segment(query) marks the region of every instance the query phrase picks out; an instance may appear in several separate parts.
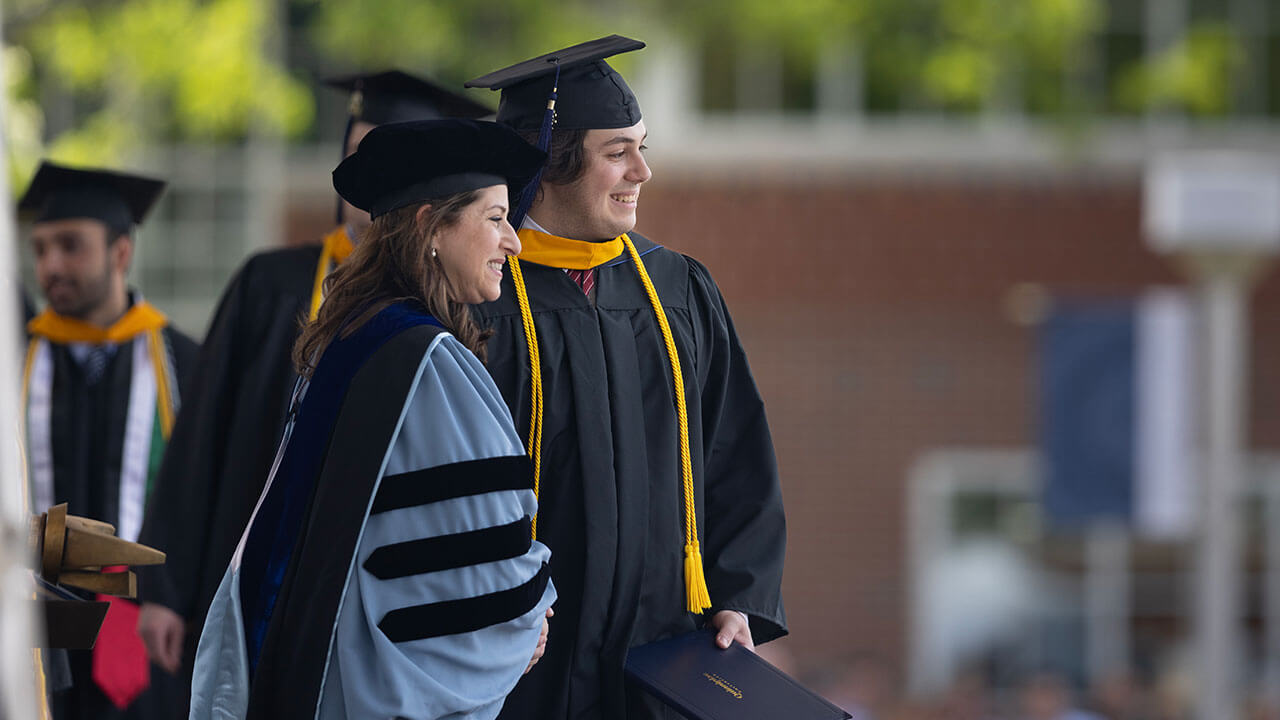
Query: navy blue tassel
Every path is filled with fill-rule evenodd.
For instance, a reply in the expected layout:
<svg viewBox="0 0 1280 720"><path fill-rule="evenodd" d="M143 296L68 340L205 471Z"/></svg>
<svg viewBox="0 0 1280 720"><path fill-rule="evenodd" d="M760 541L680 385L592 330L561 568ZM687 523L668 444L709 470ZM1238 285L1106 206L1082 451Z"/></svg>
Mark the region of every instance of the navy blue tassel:
<svg viewBox="0 0 1280 720"><path fill-rule="evenodd" d="M536 146L541 150L549 153L552 132L555 121L555 104L557 97L560 66L557 61L553 84L545 111ZM509 218L512 226L518 230L521 226L537 193L545 167L545 162L529 183L522 191L514 213Z"/></svg>

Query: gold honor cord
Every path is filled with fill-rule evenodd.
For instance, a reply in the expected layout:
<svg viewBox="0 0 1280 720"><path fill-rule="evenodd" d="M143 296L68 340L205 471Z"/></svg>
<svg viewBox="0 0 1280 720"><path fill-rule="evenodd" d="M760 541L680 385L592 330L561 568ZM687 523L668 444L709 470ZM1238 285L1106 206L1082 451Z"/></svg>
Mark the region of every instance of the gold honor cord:
<svg viewBox="0 0 1280 720"><path fill-rule="evenodd" d="M678 353L666 315L639 254L627 234L618 237L629 254L645 289L661 331L672 371L679 439L686 533L684 552L684 569L687 610L698 614L711 607L700 551L696 521L696 509L688 434L687 410L682 373ZM536 496L539 482L542 411L542 389L540 360L534 324L519 261L512 256L509 261L529 351L531 379L531 413L529 450L533 458Z"/></svg>
<svg viewBox="0 0 1280 720"><path fill-rule="evenodd" d="M346 231L345 226L340 226L331 232L324 238L320 258L317 264L308 318L310 323L315 321L324 298L324 281L334 266L343 262L353 249L353 244Z"/></svg>
<svg viewBox="0 0 1280 720"><path fill-rule="evenodd" d="M531 406L528 446L533 466L533 488L536 499L539 495L543 405L541 366L537 337L520 263L516 256L510 256L508 261L521 313L522 324L527 345L531 378ZM532 520L532 539L537 539L537 512Z"/></svg>
<svg viewBox="0 0 1280 720"><path fill-rule="evenodd" d="M648 295L661 330L672 370L678 427L686 521L686 538L684 568L686 588L687 608L689 612L699 613L712 606L706 584L696 526L696 510L688 433L687 411L682 373L678 353L664 309L661 304L640 256L628 236L623 233L622 238Z"/></svg>
<svg viewBox="0 0 1280 720"><path fill-rule="evenodd" d="M174 421L175 406L170 385L171 377L169 370L168 356L165 350L163 339L160 330L150 330L148 334L148 348L156 377L157 401L163 439L167 442L170 438Z"/></svg>
<svg viewBox="0 0 1280 720"><path fill-rule="evenodd" d="M24 416L27 411L30 383L32 370L41 340L39 336L32 336L29 342L25 360L21 392L22 412ZM25 430L25 421L22 425Z"/></svg>
<svg viewBox="0 0 1280 720"><path fill-rule="evenodd" d="M34 512L33 504L34 490L27 458L28 447L27 443L30 382L32 371L42 338L33 335L29 341L24 365L20 401L20 440L19 445L22 461L24 505L28 513Z"/></svg>

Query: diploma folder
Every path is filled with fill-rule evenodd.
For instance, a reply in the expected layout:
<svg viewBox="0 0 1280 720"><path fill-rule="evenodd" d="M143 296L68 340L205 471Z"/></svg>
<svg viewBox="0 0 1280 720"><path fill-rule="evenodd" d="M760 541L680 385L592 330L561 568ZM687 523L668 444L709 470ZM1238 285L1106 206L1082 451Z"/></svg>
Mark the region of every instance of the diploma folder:
<svg viewBox="0 0 1280 720"><path fill-rule="evenodd" d="M848 720L851 715L812 692L752 652L735 642L727 651L715 645L713 633L704 630L693 632L630 649L625 664L625 672L646 690L692 720Z"/></svg>

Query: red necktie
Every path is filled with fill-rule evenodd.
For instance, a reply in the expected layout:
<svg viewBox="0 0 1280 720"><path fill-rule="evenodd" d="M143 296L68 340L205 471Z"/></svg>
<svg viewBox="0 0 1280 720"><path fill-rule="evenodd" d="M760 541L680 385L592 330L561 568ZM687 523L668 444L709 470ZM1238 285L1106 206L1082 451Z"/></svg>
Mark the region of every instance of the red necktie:
<svg viewBox="0 0 1280 720"><path fill-rule="evenodd" d="M585 294L589 296L594 286L594 269L589 269L583 270L569 269L565 272L582 290Z"/></svg>
<svg viewBox="0 0 1280 720"><path fill-rule="evenodd" d="M98 594L96 600L111 602L92 652L91 674L95 683L117 708L124 710L149 686L149 664L145 648L137 631L139 608L138 604L126 599Z"/></svg>

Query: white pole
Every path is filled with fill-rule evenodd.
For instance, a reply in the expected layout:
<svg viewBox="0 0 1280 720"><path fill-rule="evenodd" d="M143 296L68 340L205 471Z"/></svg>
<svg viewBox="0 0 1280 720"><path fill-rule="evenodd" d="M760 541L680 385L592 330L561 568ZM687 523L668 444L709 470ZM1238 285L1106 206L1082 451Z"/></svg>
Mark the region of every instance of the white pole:
<svg viewBox="0 0 1280 720"><path fill-rule="evenodd" d="M19 386L21 351L18 301L19 295L14 222L6 173L0 172L0 719L13 720L37 717L33 656L36 622L30 597L33 588L27 555L27 514L23 494L23 476L19 443ZM7 157L7 138L0 127L0 158ZM5 99L0 94L0 118L4 117ZM0 76L4 75L3 58L0 54Z"/></svg>
<svg viewBox="0 0 1280 720"><path fill-rule="evenodd" d="M1200 523L1195 552L1194 656L1197 663L1196 716L1200 720L1231 720L1238 717L1241 668L1241 533L1237 503L1245 469L1248 330L1247 292L1270 258L1280 252L1280 168L1273 154L1214 151L1187 151L1154 159L1148 168L1144 188L1144 226L1154 250L1184 257L1198 282L1204 314L1203 393L1199 393L1204 409Z"/></svg>
<svg viewBox="0 0 1280 720"><path fill-rule="evenodd" d="M1230 720L1239 716L1237 690L1240 631L1240 524L1236 505L1242 483L1245 419L1243 402L1246 384L1246 293L1252 262L1239 257L1231 259L1202 259L1199 264L1206 323L1205 363L1206 383L1206 425L1202 514L1197 550L1197 595L1194 624L1199 670L1197 717L1201 720Z"/></svg>

